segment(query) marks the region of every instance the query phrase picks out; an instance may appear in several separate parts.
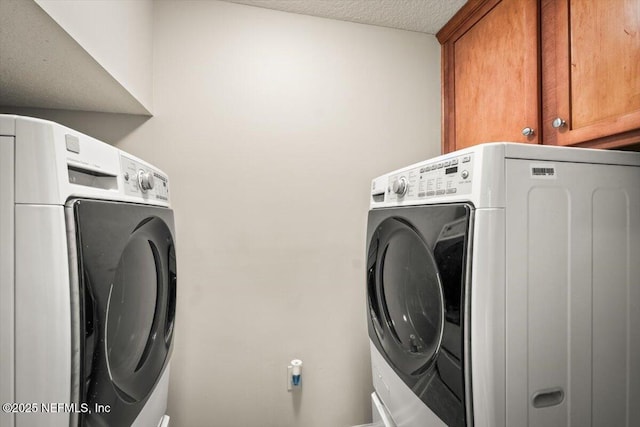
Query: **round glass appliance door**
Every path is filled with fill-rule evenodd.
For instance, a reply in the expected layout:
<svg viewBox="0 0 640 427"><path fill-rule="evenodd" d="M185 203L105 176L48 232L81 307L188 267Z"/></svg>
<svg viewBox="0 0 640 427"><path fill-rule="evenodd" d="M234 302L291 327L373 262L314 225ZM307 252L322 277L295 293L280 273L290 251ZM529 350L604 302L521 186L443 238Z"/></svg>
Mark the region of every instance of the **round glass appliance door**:
<svg viewBox="0 0 640 427"><path fill-rule="evenodd" d="M414 374L428 368L430 362L435 356L441 343L444 323L444 315L442 287L432 252L417 232L408 224L398 218L390 218L381 223L376 233L378 237L377 274L375 273L377 301L369 301L380 304L383 321L380 326L385 333L379 334L380 341L396 364L407 374Z"/></svg>

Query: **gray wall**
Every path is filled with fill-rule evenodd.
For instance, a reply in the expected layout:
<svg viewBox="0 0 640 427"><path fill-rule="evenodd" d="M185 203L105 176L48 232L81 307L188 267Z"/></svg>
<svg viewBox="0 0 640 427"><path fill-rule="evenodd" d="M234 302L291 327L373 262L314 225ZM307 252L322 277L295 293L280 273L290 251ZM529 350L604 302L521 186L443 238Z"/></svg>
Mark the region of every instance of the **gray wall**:
<svg viewBox="0 0 640 427"><path fill-rule="evenodd" d="M162 167L170 176L178 231L179 286L178 321L168 409L176 426L259 427L330 427L360 424L370 420L369 396L371 388L365 306L364 269L364 237L370 178L390 170L440 153L440 50L436 39L431 35L322 19L221 2L157 1L154 7L154 116L117 145ZM291 394L286 389L286 366L293 357L304 360L302 388Z"/></svg>

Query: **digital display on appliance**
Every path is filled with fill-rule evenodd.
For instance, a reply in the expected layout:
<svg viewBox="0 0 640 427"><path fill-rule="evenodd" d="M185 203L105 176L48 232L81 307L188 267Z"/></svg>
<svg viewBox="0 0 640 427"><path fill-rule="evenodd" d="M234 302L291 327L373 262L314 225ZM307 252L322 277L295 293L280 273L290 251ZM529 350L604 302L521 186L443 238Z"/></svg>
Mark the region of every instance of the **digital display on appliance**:
<svg viewBox="0 0 640 427"><path fill-rule="evenodd" d="M445 170L445 174L447 174L456 173L458 171L458 167L456 166L452 167L450 167Z"/></svg>

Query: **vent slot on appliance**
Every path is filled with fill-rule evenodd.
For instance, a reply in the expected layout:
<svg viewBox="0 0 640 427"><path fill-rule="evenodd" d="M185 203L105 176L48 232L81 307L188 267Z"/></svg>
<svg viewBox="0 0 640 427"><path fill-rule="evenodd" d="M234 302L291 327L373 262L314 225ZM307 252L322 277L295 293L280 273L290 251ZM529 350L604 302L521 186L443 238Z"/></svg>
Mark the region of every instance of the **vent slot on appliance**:
<svg viewBox="0 0 640 427"><path fill-rule="evenodd" d="M69 183L79 185L100 189L109 190L117 190L118 186L117 183L117 179L116 175L80 168L72 165L68 165L68 175Z"/></svg>

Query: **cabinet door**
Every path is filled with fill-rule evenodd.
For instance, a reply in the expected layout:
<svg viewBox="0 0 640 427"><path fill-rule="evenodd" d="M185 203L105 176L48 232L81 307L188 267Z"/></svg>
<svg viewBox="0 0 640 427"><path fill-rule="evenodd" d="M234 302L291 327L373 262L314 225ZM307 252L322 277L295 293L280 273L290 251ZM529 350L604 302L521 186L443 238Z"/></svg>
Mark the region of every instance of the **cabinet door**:
<svg viewBox="0 0 640 427"><path fill-rule="evenodd" d="M539 143L539 101L538 4L536 0L486 0L482 1L470 1L437 35L443 46L443 151L447 152L484 142L504 141ZM533 132L528 135L523 134L527 127Z"/></svg>
<svg viewBox="0 0 640 427"><path fill-rule="evenodd" d="M542 5L542 20L543 128L544 144L595 146L605 148L625 145L640 141L640 0L614 0L600 1L578 0L543 0ZM556 124L566 122L556 129L552 124L555 119L560 119Z"/></svg>

